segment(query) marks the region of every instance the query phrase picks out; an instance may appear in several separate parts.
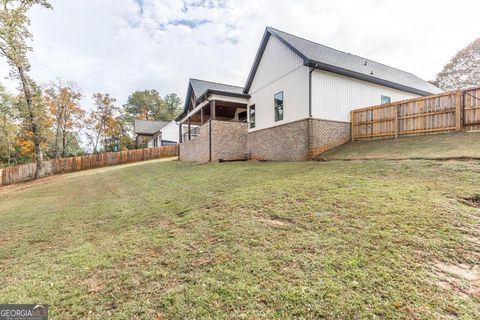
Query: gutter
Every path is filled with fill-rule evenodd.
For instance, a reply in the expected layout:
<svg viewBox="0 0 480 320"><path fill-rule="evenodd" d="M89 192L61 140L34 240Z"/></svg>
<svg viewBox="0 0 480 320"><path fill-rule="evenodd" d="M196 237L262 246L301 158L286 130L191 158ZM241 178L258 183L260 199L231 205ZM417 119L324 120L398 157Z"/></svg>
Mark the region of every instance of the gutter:
<svg viewBox="0 0 480 320"><path fill-rule="evenodd" d="M402 91L423 96L428 96L433 94L433 93L421 90L404 85L386 80L367 75L357 72L316 61L311 60L304 65L314 68L356 79L380 85L388 87Z"/></svg>

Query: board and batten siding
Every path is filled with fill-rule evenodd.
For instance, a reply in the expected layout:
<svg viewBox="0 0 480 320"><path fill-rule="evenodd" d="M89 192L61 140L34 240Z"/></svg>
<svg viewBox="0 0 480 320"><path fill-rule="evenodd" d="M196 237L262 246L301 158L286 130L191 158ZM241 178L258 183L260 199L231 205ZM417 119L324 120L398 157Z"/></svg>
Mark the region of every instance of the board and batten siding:
<svg viewBox="0 0 480 320"><path fill-rule="evenodd" d="M254 131L302 119L308 117L309 89L308 68L303 65L303 60L296 54L275 37L271 36L268 41L251 86L248 93L251 95L248 105L255 105L255 119L256 127L248 131ZM284 119L280 121L274 121L274 95L282 90L284 94Z"/></svg>
<svg viewBox="0 0 480 320"><path fill-rule="evenodd" d="M178 142L179 136L179 125L174 121L172 121L163 128L161 130L161 138L162 140L166 140L174 142Z"/></svg>
<svg viewBox="0 0 480 320"><path fill-rule="evenodd" d="M319 70L314 70L312 74L312 117L321 119L350 122L350 111L358 108L381 104L381 95L389 96L392 102L419 97L418 95L371 83L339 75Z"/></svg>

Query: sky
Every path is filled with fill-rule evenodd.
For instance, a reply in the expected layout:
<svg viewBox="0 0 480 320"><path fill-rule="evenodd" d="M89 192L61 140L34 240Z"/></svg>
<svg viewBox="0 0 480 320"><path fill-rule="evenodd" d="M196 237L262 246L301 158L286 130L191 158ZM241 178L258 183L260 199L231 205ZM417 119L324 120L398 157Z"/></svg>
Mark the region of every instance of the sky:
<svg viewBox="0 0 480 320"><path fill-rule="evenodd" d="M29 56L32 67L31 76L39 83L44 85L59 78L77 83L85 98L81 101L86 109L91 109L91 97L95 92L110 93L120 105L125 103L129 95L136 90L155 89L162 95L175 92L184 100L189 78L196 78L242 86L244 85L266 26L270 26L340 50L362 56L415 74L426 80L432 80L455 53L480 36L478 17L480 10L480 1L475 0L274 0L50 0L54 10L35 8L30 11L33 50ZM8 64L0 60L0 82L15 94L18 84L8 79Z"/></svg>

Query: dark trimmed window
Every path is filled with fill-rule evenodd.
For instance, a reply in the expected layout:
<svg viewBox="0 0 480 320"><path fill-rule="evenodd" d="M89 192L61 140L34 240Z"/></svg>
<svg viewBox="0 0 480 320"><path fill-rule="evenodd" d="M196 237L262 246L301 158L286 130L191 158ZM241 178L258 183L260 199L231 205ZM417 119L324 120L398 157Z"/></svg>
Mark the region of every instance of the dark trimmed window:
<svg viewBox="0 0 480 320"><path fill-rule="evenodd" d="M283 107L284 95L283 91L280 92L274 95L274 105L275 121L278 121L283 120L284 116L284 111Z"/></svg>
<svg viewBox="0 0 480 320"><path fill-rule="evenodd" d="M387 104L391 103L391 97L387 96L381 95L381 104L384 105L382 104Z"/></svg>
<svg viewBox="0 0 480 320"><path fill-rule="evenodd" d="M255 105L251 105L249 108L249 127L251 128L255 128Z"/></svg>
<svg viewBox="0 0 480 320"><path fill-rule="evenodd" d="M247 111L242 111L244 112L239 112L238 115L238 121L243 122L247 122Z"/></svg>

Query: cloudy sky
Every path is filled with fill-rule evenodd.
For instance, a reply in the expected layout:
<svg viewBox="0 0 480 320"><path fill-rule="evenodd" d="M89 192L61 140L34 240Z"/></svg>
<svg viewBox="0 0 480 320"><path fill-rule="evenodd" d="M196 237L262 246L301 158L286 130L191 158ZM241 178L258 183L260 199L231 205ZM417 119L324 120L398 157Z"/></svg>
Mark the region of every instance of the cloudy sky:
<svg viewBox="0 0 480 320"><path fill-rule="evenodd" d="M164 95L174 91L184 99L188 78L193 77L243 86L266 25L345 51L412 72L429 81L457 51L480 36L478 17L480 10L480 0L296 0L55 0L51 0L54 10L34 9L31 13L34 52L30 55L33 77L40 83L47 83L59 77L76 82L87 97L84 101L85 107L90 107L90 96L95 92L111 93L121 105L134 90L155 89ZM0 60L1 80L12 92L17 86L6 78L9 66Z"/></svg>

